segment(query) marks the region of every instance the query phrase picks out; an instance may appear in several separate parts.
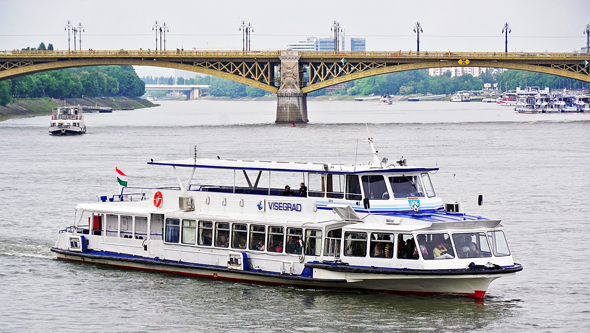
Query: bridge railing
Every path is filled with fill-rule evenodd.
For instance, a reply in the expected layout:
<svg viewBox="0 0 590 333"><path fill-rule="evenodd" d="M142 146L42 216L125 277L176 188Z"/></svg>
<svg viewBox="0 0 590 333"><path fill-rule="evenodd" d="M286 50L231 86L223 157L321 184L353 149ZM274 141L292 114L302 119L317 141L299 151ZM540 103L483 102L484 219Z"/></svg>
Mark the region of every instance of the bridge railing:
<svg viewBox="0 0 590 333"><path fill-rule="evenodd" d="M247 51L225 50L156 50L96 50L90 49L88 50L10 50L0 51L0 56L37 57L47 58L48 57L139 57L230 57L272 57L276 58L280 55L280 51Z"/></svg>
<svg viewBox="0 0 590 333"><path fill-rule="evenodd" d="M471 58L476 59L528 59L535 58L539 59L556 58L573 58L586 59L590 58L590 53L563 53L541 52L459 52L422 51L420 52L412 51L403 51L341 51L337 52L333 51L300 51L299 54L303 57L312 57L323 58L327 57L358 58L393 58L397 57L404 58L432 58L439 59L443 58L456 59L467 59Z"/></svg>

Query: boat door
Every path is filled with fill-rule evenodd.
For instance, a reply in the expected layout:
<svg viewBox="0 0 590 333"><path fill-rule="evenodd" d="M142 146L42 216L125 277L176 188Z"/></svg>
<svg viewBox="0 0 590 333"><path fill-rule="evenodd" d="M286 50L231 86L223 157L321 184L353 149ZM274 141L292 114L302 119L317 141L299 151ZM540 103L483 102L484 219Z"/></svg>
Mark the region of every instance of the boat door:
<svg viewBox="0 0 590 333"><path fill-rule="evenodd" d="M150 214L149 237L149 241L148 250L150 256L156 256L156 257L160 256L163 243L162 240L163 232L163 228L164 214Z"/></svg>
<svg viewBox="0 0 590 333"><path fill-rule="evenodd" d="M341 227L337 229L330 230L326 232L324 244L325 248L324 249L324 260L329 261L338 261L340 258L342 231Z"/></svg>

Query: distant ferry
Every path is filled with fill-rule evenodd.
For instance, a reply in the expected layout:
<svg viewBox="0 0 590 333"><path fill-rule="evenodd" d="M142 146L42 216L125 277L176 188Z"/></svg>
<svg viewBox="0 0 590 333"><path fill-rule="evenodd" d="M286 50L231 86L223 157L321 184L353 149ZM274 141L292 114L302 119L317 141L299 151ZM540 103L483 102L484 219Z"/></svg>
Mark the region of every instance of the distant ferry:
<svg viewBox="0 0 590 333"><path fill-rule="evenodd" d="M452 96L450 101L453 102L470 102L471 100L470 94L469 93L460 91L461 92L457 92L453 95Z"/></svg>
<svg viewBox="0 0 590 333"><path fill-rule="evenodd" d="M386 158L380 159L369 138L374 158L369 164L350 165L323 163L304 163L193 158L174 161L150 161L149 165L188 169L190 176L183 181L177 172L178 187L148 188L124 187L120 194L100 197L98 202L77 204L74 225L59 231L57 242L51 249L59 259L64 259L217 279L318 288L331 288L428 295L433 294L454 294L483 298L490 283L497 278L521 271L523 266L514 262L500 220L460 212L459 203L444 204L436 194L430 178L439 168L407 166L404 158L391 165ZM302 183L296 191L284 185L288 180ZM192 182L197 170L204 179L198 185ZM218 183L211 185L210 179L218 179ZM213 171L219 176L207 178Z"/></svg>
<svg viewBox="0 0 590 333"><path fill-rule="evenodd" d="M82 134L86 133L86 128L83 117L83 109L79 107L69 106L53 108L49 129L49 133L53 135L69 135Z"/></svg>

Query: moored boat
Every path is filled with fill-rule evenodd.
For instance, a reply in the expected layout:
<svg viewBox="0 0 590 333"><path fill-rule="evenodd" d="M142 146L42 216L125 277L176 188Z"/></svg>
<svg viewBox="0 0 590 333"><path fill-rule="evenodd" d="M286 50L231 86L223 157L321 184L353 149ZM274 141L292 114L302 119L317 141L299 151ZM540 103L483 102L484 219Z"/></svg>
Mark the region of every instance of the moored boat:
<svg viewBox="0 0 590 333"><path fill-rule="evenodd" d="M83 117L83 109L78 107L70 106L66 106L62 107L53 108L49 129L49 133L53 135L67 135L82 134L86 133L86 128Z"/></svg>
<svg viewBox="0 0 590 333"><path fill-rule="evenodd" d="M466 92L460 91L452 95L450 102L470 102L471 100L470 94Z"/></svg>
<svg viewBox="0 0 590 333"><path fill-rule="evenodd" d="M256 161L192 158L186 160L147 162L151 165L172 167L176 171L185 167L192 173L184 181L177 172L178 186L173 188L125 188L114 196L100 196L98 202L78 204L74 225L60 231L53 250L58 258L220 279L309 287L370 290L382 292L421 294L456 294L482 298L492 280L522 270L522 265L513 262L500 220L460 212L459 203L444 203L436 194L430 178L436 167L410 167L403 158L391 165L386 158L380 159L370 139L374 159L366 165ZM283 184L303 181L297 191ZM200 183L193 183L197 169ZM224 179L213 184L212 179Z"/></svg>

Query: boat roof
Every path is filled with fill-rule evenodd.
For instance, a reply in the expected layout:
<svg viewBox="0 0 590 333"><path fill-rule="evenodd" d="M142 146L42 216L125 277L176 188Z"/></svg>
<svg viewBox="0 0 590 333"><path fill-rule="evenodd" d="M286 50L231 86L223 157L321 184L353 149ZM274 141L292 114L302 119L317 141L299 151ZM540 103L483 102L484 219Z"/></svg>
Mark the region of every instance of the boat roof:
<svg viewBox="0 0 590 333"><path fill-rule="evenodd" d="M149 165L157 165L179 167L220 169L241 170L273 171L288 172L305 172L345 174L398 173L402 174L407 173L437 171L439 167L424 167L420 168L404 166L397 166L392 164L384 166L378 165L352 165L321 163L289 162L267 161L241 160L223 159L190 158L183 160L155 161L148 162Z"/></svg>

